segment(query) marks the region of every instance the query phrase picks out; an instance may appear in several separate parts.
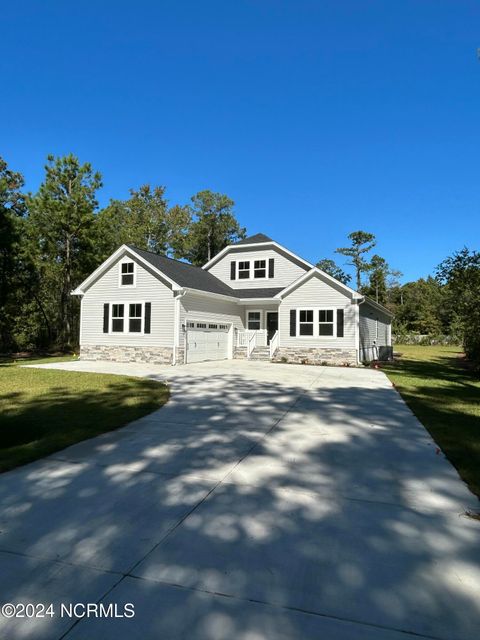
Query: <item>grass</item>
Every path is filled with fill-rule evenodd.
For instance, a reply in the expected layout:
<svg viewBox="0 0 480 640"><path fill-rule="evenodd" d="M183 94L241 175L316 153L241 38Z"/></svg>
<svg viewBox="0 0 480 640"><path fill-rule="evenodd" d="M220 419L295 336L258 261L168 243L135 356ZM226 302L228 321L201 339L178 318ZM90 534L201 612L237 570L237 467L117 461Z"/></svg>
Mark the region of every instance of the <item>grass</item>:
<svg viewBox="0 0 480 640"><path fill-rule="evenodd" d="M395 352L402 354L395 362L382 367L411 409L430 433L433 438L473 492L480 498L480 382L466 366L459 347L445 346L425 346L395 345Z"/></svg>
<svg viewBox="0 0 480 640"><path fill-rule="evenodd" d="M152 380L122 376L55 370L22 368L18 362L4 360L0 365L0 471L5 471L55 452L77 442L117 428L153 411L163 405L168 399L168 390L165 384ZM71 356L57 358L27 361L33 363L72 360Z"/></svg>

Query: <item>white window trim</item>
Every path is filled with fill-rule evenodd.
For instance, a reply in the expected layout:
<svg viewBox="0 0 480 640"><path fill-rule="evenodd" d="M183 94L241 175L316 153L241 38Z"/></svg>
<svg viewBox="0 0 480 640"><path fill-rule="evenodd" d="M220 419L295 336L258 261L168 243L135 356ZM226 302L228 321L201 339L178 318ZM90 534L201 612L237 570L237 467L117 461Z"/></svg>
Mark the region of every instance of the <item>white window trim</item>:
<svg viewBox="0 0 480 640"><path fill-rule="evenodd" d="M337 339L337 309L332 307L302 307L296 307L296 334L295 338L303 340L324 340L329 341ZM319 311L333 311L333 335L330 336L326 335L320 335L319 330ZM313 311L313 335L300 335L300 311ZM328 325L332 323L324 323Z"/></svg>
<svg viewBox="0 0 480 640"><path fill-rule="evenodd" d="M296 334L299 338L304 339L304 338L309 339L315 338L315 316L316 318L315 308L310 308L302 307L298 308L296 312L297 328ZM313 315L312 322L300 322L300 311L312 311ZM304 335L300 334L300 328L301 324L312 324L313 334L311 335Z"/></svg>
<svg viewBox="0 0 480 640"><path fill-rule="evenodd" d="M137 279L137 263L133 260L129 258L128 259L124 258L119 263L119 278L118 276L119 287L123 289L128 288L135 288ZM134 265L133 272L133 284L129 285L122 284L122 264L132 263Z"/></svg>
<svg viewBox="0 0 480 640"><path fill-rule="evenodd" d="M249 331L261 331L262 329L264 317L263 319L263 310L261 309L249 309L248 311L247 309L246 322L246 330ZM250 329L249 326L249 317L250 313L259 313L260 315L260 328L258 329Z"/></svg>
<svg viewBox="0 0 480 640"><path fill-rule="evenodd" d="M270 280L274 280L274 278L269 278L268 274L269 272L269 257L264 258L252 258L235 260L235 278L237 281L244 282L258 281L258 282ZM256 278L254 275L255 268L254 267L255 262L260 260L265 261L265 276ZM249 278L239 278L239 262L249 262L250 266L249 271ZM275 269L275 263L274 266Z"/></svg>
<svg viewBox="0 0 480 640"><path fill-rule="evenodd" d="M122 335L141 336L146 335L144 331L145 327L145 301L115 301L109 303L109 335ZM129 322L130 318L129 313L129 304L139 304L142 306L141 327L141 332L129 331ZM113 323L113 305L124 305L124 331L112 331Z"/></svg>

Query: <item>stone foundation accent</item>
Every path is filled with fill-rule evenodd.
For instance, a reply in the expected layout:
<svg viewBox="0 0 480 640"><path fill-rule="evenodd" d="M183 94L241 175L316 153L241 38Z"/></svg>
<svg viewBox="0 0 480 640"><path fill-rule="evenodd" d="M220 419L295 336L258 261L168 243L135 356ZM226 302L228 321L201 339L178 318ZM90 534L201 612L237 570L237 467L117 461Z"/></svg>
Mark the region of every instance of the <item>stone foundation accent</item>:
<svg viewBox="0 0 480 640"><path fill-rule="evenodd" d="M233 359L247 359L247 347L235 347L233 351Z"/></svg>
<svg viewBox="0 0 480 640"><path fill-rule="evenodd" d="M142 347L111 345L86 345L80 347L80 359L92 361L101 360L113 361L125 363L130 362L136 362L156 364L172 364L173 348L161 347L148 346ZM178 349L177 362L183 363L183 349Z"/></svg>
<svg viewBox="0 0 480 640"><path fill-rule="evenodd" d="M176 351L176 365L180 365L185 363L185 349L181 347L178 347Z"/></svg>
<svg viewBox="0 0 480 640"><path fill-rule="evenodd" d="M312 348L279 347L275 353L273 359L274 362L285 362L297 364L322 365L334 365L338 366L351 365L357 365L356 349L320 348Z"/></svg>

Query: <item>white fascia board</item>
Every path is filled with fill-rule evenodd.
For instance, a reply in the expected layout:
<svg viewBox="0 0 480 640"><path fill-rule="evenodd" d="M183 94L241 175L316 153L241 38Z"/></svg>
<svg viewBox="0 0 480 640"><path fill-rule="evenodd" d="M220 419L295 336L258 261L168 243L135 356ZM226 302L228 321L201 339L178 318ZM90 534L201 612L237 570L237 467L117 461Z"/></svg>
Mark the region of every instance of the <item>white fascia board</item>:
<svg viewBox="0 0 480 640"><path fill-rule="evenodd" d="M74 295L83 295L91 282L93 281L112 265L121 255L128 254L132 257L134 257L141 263L152 270L171 285L173 290L181 290L182 288L175 282L137 253L131 248L126 245L122 245L108 258L86 279L71 293Z"/></svg>
<svg viewBox="0 0 480 640"><path fill-rule="evenodd" d="M268 242L258 243L238 245L228 245L201 268L207 269L211 266L232 249L236 249L240 250L244 248L252 248L257 247L262 248L268 246L273 246L279 249L302 263L310 268L313 268L313 265L296 254L274 241L270 241Z"/></svg>
<svg viewBox="0 0 480 640"><path fill-rule="evenodd" d="M339 287L352 296L355 300L363 298L363 296L343 283L337 280L328 274L314 266L312 269L301 276L295 281L289 285L274 297L282 299L282 298L295 288L301 285L302 283L315 275L320 275L327 281Z"/></svg>

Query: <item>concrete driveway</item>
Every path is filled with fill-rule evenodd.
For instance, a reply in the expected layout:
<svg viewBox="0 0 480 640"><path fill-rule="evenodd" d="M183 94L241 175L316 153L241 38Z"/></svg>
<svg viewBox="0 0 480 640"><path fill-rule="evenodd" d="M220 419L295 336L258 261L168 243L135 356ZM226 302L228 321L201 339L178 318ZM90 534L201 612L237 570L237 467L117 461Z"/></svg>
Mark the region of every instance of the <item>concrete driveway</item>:
<svg viewBox="0 0 480 640"><path fill-rule="evenodd" d="M480 625L480 522L463 517L464 510L479 505L381 372L367 369L329 368L228 361L184 366L178 368L86 362L50 365L63 369L115 372L169 379L173 398L164 408L116 432L74 446L44 460L0 476L0 590L2 602L53 603L55 615L34 619L0 620L0 638L31 639L254 640L334 639L339 640L405 640L412 635L447 640L478 640ZM61 617L60 603L114 603L120 616L126 603L134 605L134 617L96 617L93 607L88 618Z"/></svg>

